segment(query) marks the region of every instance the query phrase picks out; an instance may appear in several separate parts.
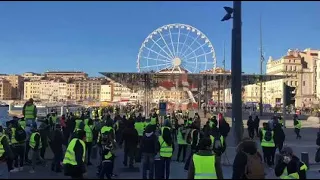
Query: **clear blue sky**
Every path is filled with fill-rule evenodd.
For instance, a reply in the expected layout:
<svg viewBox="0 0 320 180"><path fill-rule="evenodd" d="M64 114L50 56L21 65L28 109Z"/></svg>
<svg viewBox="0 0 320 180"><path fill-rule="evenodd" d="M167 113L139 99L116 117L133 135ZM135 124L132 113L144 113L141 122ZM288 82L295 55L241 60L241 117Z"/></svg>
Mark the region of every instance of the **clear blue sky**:
<svg viewBox="0 0 320 180"><path fill-rule="evenodd" d="M227 53L227 67L230 67L231 32L232 22L220 22L225 13L222 6L232 6L232 1L228 2L0 2L0 73L22 73L27 71L42 72L48 70L80 70L88 72L91 76L97 76L100 71L136 72L136 61L138 52L142 42L152 31L163 25L173 23L182 23L191 25L197 28L207 35L215 48L218 64L221 65L223 54L223 41L226 41ZM259 15L262 14L264 43L266 58L270 56L277 58L285 54L288 48L297 48L302 49L309 48L320 49L320 19L320 2L273 2L243 2L243 71L247 73L257 72L259 68Z"/></svg>

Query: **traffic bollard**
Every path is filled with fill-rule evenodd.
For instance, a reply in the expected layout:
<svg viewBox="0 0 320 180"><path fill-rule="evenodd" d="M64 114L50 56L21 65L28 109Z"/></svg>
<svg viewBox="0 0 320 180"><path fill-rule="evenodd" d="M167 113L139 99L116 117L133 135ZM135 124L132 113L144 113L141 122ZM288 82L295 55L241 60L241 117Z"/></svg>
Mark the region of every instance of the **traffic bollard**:
<svg viewBox="0 0 320 180"><path fill-rule="evenodd" d="M308 152L302 152L301 155L301 160L304 164L305 162L305 164L309 169L309 157Z"/></svg>

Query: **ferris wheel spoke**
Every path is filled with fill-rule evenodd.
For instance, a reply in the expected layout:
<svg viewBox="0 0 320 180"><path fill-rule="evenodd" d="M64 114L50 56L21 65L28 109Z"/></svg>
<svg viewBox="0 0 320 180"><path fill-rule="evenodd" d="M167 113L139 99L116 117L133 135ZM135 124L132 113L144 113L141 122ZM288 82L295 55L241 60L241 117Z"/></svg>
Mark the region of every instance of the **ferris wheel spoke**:
<svg viewBox="0 0 320 180"><path fill-rule="evenodd" d="M177 46L176 55L179 56L179 50L180 38L180 34L181 30L179 27L178 36L178 41Z"/></svg>
<svg viewBox="0 0 320 180"><path fill-rule="evenodd" d="M170 61L172 60L167 57L163 55L162 54L155 51L147 47L145 47L146 49L150 51L155 53L156 54L169 60Z"/></svg>
<svg viewBox="0 0 320 180"><path fill-rule="evenodd" d="M159 59L157 55L157 58L145 57L142 56L141 58L144 58L150 60L160 61L168 63L171 62L169 60Z"/></svg>
<svg viewBox="0 0 320 180"><path fill-rule="evenodd" d="M185 66L187 65L182 65L182 67L191 73L194 72L192 71Z"/></svg>
<svg viewBox="0 0 320 180"><path fill-rule="evenodd" d="M198 39L199 35L198 35L190 45L191 48L192 46L196 41ZM187 51L189 49L186 49L182 54L183 57L184 55Z"/></svg>
<svg viewBox="0 0 320 180"><path fill-rule="evenodd" d="M151 40L165 53L168 57L169 57L173 59L174 57L168 54L168 52L163 49L157 42L152 39Z"/></svg>
<svg viewBox="0 0 320 180"><path fill-rule="evenodd" d="M172 38L172 34L169 26L168 31L169 29L169 34L170 38L173 51L174 56L176 56L175 50Z"/></svg>
<svg viewBox="0 0 320 180"><path fill-rule="evenodd" d="M195 49L191 52L188 54L183 57L185 58L189 56L189 55L195 52L199 49L203 47L203 46L207 44L208 43L205 43Z"/></svg>
<svg viewBox="0 0 320 180"><path fill-rule="evenodd" d="M186 38L190 36L189 35L191 31L188 31L188 34L187 34L184 42L182 46L181 51L181 53L184 48L186 42L188 38ZM187 48L191 47L187 45ZM178 54L179 55L182 53Z"/></svg>
<svg viewBox="0 0 320 180"><path fill-rule="evenodd" d="M184 61L189 62L188 60L196 58L196 59L202 56L209 55L207 54L212 54L212 51L209 52L205 53L204 53L200 55L194 56L190 58L186 59L184 59Z"/></svg>
<svg viewBox="0 0 320 180"><path fill-rule="evenodd" d="M166 41L163 37L162 33L159 31L159 33L163 42L165 43L165 45L169 51L172 57L174 57L174 55L170 49L169 46Z"/></svg>

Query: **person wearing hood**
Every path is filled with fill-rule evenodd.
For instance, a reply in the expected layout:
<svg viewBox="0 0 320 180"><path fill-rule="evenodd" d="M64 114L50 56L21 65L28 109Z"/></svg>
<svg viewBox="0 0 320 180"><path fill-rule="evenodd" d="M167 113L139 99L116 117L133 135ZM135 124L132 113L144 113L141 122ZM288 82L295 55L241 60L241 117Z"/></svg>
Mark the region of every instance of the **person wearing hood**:
<svg viewBox="0 0 320 180"><path fill-rule="evenodd" d="M132 168L133 168L134 158L138 143L138 141L139 139L137 130L134 127L134 122L132 121L128 121L127 125L128 126L124 129L122 138L119 144L122 145L124 141L124 158L123 165L126 166L127 166L128 160L128 156L129 158L129 167Z"/></svg>
<svg viewBox="0 0 320 180"><path fill-rule="evenodd" d="M250 115L248 120L247 123L247 128L249 137L252 139L254 138L254 130L255 126L254 128L255 124L254 126L254 121L251 115Z"/></svg>
<svg viewBox="0 0 320 180"><path fill-rule="evenodd" d="M230 131L230 126L229 124L225 119L221 113L218 114L219 119L218 117L219 125L219 131L224 138L226 139L228 135L228 134Z"/></svg>
<svg viewBox="0 0 320 180"><path fill-rule="evenodd" d="M11 162L14 158L14 155L11 149L9 142L9 140L5 133L2 125L0 125L0 179L9 179L9 173L7 161L11 160Z"/></svg>
<svg viewBox="0 0 320 180"><path fill-rule="evenodd" d="M51 126L50 125L43 122L42 122L39 127L39 132L41 137L42 147L40 149L40 156L43 158L41 159L45 159L45 153L48 146L48 138Z"/></svg>
<svg viewBox="0 0 320 180"><path fill-rule="evenodd" d="M251 139L249 138L244 138L240 143L237 148L236 151L237 153L234 160L233 165L233 170L232 179L251 179L250 177L256 178L259 179L264 179L264 167L261 154L258 152L256 143ZM248 158L251 158L254 157L253 159L259 163L254 163L255 167L248 167ZM253 169L250 168L254 168L254 171L255 175L253 177L253 174L249 174Z"/></svg>
<svg viewBox="0 0 320 180"><path fill-rule="evenodd" d="M280 122L276 124L275 123L274 132L276 138L275 139L275 144L279 151L280 152L282 151L283 145L285 141L285 137L286 137L282 127L283 127L281 123Z"/></svg>
<svg viewBox="0 0 320 180"><path fill-rule="evenodd" d="M157 137L151 126L147 126L143 136L140 142L140 150L142 154L142 178L145 179L153 179L154 177L154 160L156 155L159 151L160 149L160 145ZM148 178L147 176L147 172L149 169Z"/></svg>
<svg viewBox="0 0 320 180"><path fill-rule="evenodd" d="M306 179L306 172L308 168L298 157L293 154L293 152L292 148L288 147L284 147L282 151L281 152L281 157L278 162L275 168L275 174L276 176L281 178L282 179Z"/></svg>
<svg viewBox="0 0 320 180"><path fill-rule="evenodd" d="M30 173L34 173L35 172L35 168L37 160L38 159L40 160L41 164L45 165L45 161L44 160L40 155L40 150L42 147L42 143L41 136L37 128L37 124L35 122L32 126L31 130L32 134L31 133L29 145L31 150L32 150L32 170L30 170Z"/></svg>
<svg viewBox="0 0 320 180"><path fill-rule="evenodd" d="M209 137L205 137L200 140L199 145L199 151L196 153L192 155L192 159L191 159L189 168L188 172L188 176L187 179L223 179L223 175L221 165L219 161L217 161L215 156L211 150L211 141Z"/></svg>

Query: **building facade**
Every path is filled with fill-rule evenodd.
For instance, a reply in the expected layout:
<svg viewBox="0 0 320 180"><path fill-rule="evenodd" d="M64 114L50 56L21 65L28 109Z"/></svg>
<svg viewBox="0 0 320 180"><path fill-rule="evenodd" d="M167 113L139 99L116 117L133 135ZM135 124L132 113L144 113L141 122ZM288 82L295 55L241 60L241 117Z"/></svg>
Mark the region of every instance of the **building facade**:
<svg viewBox="0 0 320 180"><path fill-rule="evenodd" d="M308 106L313 103L316 99L316 92L317 88L316 79L317 79L316 72L317 71L316 64L316 57L318 57L318 50L307 49L303 51L295 50L288 50L287 55L277 60L273 60L271 56L267 63L266 73L269 75L285 75L289 78L283 79L266 82L266 87L267 95L270 99L271 105L280 104L283 102L283 87L284 83L289 86L296 87L296 91L295 104L296 107L303 107Z"/></svg>
<svg viewBox="0 0 320 180"><path fill-rule="evenodd" d="M0 100L11 100L11 99L12 91L11 93L12 88L10 82L7 80L3 78L0 78Z"/></svg>
<svg viewBox="0 0 320 180"><path fill-rule="evenodd" d="M24 79L24 80L31 81L37 81L42 79L46 77L45 76L41 74L32 72L25 72L27 73L23 73L22 76Z"/></svg>
<svg viewBox="0 0 320 180"><path fill-rule="evenodd" d="M11 87L11 91L10 100L19 100L23 98L23 90L24 82L23 84L24 78L22 76L18 75L12 75L2 74L1 76L0 74L0 78L4 78L5 79L10 83Z"/></svg>
<svg viewBox="0 0 320 180"><path fill-rule="evenodd" d="M80 71L48 71L44 73L45 77L49 78L50 79L61 78L66 81L69 81L70 79L77 80L87 79L88 78L88 74Z"/></svg>
<svg viewBox="0 0 320 180"><path fill-rule="evenodd" d="M112 102L113 98L113 89L112 84L107 84L105 85L101 85L100 96L100 101L103 102Z"/></svg>
<svg viewBox="0 0 320 180"><path fill-rule="evenodd" d="M76 94L76 100L79 101L100 101L100 97L101 85L103 84L103 80L98 78L90 78L83 80L79 80L72 82L75 84Z"/></svg>

